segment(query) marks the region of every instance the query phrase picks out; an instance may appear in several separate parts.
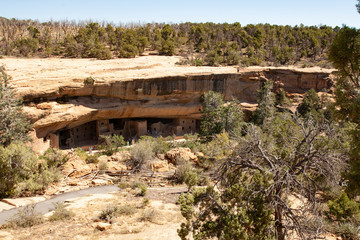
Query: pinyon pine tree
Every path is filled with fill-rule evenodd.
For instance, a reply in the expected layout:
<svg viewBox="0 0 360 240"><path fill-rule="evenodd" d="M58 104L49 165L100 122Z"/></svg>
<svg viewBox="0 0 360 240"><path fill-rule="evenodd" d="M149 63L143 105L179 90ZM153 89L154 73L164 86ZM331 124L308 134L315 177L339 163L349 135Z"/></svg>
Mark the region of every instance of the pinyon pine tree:
<svg viewBox="0 0 360 240"><path fill-rule="evenodd" d="M5 69L2 67L0 67L0 145L6 146L10 144L13 140L24 140L28 138L26 134L30 128L30 125L27 120L25 116L22 112L21 105L21 100L15 96L14 89L10 86L9 81L11 78L5 73Z"/></svg>

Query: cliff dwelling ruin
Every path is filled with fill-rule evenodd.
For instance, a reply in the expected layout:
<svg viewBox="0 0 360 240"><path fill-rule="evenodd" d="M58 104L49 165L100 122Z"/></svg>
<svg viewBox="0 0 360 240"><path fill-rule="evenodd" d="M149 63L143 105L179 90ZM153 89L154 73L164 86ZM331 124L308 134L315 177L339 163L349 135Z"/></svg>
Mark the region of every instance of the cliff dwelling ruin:
<svg viewBox="0 0 360 240"><path fill-rule="evenodd" d="M190 133L195 133L197 130L196 119L161 119L151 118L149 119L111 119L92 121L76 127L62 129L54 133L50 133L48 138L50 142L51 147L63 149L78 147L97 145L100 142L101 136L112 135L116 135L123 136L126 142L135 141L141 137L146 135L155 137L160 136L166 137L167 136L181 136Z"/></svg>
<svg viewBox="0 0 360 240"><path fill-rule="evenodd" d="M306 91L313 88L317 91L330 88L332 83L331 70L319 69L263 68L244 68L239 71L234 67L203 67L179 66L175 64L179 59L175 57L147 56L129 60L119 59L106 61L83 59L79 60L65 59L34 59L30 61L25 59L0 59L0 64L4 64L8 73L13 78L11 83L16 87L18 95L24 99L24 110L33 123L33 144L36 151L40 152L50 146L61 148L70 148L82 146L92 146L97 144L101 135L122 135L125 140L136 139L144 135L159 136L181 136L187 133L193 133L199 130L201 95L210 90L220 92L224 95L225 100L237 99L243 108L253 111L256 107L257 93L263 81L271 80L293 97L301 96ZM83 80L92 75L96 79L94 84L85 84Z"/></svg>

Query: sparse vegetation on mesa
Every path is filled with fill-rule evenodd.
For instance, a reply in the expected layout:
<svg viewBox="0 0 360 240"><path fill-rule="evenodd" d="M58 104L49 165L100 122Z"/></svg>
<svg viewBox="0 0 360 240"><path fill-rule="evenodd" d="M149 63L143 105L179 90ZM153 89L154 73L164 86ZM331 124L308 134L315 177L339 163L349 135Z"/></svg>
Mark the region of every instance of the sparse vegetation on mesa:
<svg viewBox="0 0 360 240"><path fill-rule="evenodd" d="M91 22L70 22L66 21L41 23L36 21L30 21L0 18L0 26L3 30L0 34L0 55L7 56L39 56L43 57L56 56L108 59L115 58L132 58L141 54L146 50L154 50L163 55L180 55L186 58L179 64L189 64L197 66L206 65L214 66L223 65L236 65L240 64L244 66L265 64L286 65L297 63L310 66L318 64L324 67L329 67L326 54L335 36L339 29L326 26L282 26L266 24L249 25L243 26L239 23L228 24L202 23L193 23L169 24L152 23L140 25L117 26L110 24Z"/></svg>

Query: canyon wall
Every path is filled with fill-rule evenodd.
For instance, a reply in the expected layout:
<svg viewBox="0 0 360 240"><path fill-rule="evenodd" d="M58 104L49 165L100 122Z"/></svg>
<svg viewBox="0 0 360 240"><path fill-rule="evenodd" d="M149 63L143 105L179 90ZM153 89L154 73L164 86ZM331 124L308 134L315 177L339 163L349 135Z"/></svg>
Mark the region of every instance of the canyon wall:
<svg viewBox="0 0 360 240"><path fill-rule="evenodd" d="M69 84L50 88L45 91L19 91L26 104L24 110L32 121L38 138L43 138L61 129L72 128L91 121L106 119L125 118L187 118L200 119L201 97L203 93L211 90L223 93L227 101L234 97L244 104L256 104L258 91L263 81L272 80L277 88L282 88L290 94L296 93L301 94L313 87L317 91L330 88L332 84L330 72L320 71L307 71L273 68L275 69L248 70L236 73L227 73L211 74L207 73L181 74L177 76L152 77L117 81L116 80L100 82L96 81L94 85L85 85L81 84L73 85Z"/></svg>

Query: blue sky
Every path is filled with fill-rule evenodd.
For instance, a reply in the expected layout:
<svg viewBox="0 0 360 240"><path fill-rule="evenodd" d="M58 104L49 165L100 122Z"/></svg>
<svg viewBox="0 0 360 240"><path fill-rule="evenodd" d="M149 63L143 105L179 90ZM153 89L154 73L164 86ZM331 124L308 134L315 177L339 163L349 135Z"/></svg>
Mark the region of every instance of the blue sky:
<svg viewBox="0 0 360 240"><path fill-rule="evenodd" d="M38 20L42 22L51 20L88 20L112 22L116 24L123 23L138 23L159 22L163 23L200 22L230 23L239 22L243 25L249 24L264 23L283 25L318 25L341 26L345 24L352 27L360 28L360 16L355 9L356 0L264 0L154 0L0 0L1 5L0 12L0 16L8 18L29 19Z"/></svg>

